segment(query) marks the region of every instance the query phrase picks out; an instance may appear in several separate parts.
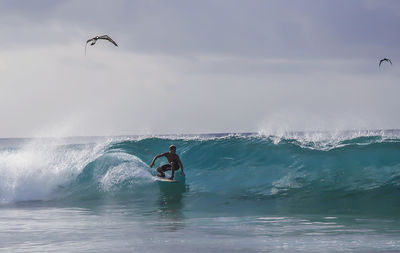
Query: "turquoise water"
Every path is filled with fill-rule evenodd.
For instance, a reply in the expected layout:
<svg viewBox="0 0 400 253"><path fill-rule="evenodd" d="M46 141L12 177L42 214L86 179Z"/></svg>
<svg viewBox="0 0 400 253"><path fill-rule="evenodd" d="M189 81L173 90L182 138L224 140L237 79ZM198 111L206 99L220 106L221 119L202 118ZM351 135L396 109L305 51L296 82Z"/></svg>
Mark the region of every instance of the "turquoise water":
<svg viewBox="0 0 400 253"><path fill-rule="evenodd" d="M292 132L278 137L258 134L214 134L195 136L155 136L99 137L52 139L0 139L0 251L9 252L231 252L400 252L400 131L308 132ZM155 179L155 170L148 167L154 155L167 151L169 144L176 145L185 169L186 177L176 176L180 183L175 184L160 182ZM159 159L156 166L167 162Z"/></svg>

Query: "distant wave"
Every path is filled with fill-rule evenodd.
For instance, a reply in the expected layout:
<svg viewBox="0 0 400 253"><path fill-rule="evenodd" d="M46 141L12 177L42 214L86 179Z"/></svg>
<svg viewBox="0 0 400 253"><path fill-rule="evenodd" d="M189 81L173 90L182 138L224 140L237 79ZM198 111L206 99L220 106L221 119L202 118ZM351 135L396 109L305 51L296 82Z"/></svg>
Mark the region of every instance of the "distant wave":
<svg viewBox="0 0 400 253"><path fill-rule="evenodd" d="M110 139L105 138L91 143L40 142L34 139L19 147L9 147L3 142L0 151L0 198L3 203L32 200L94 199L107 195L145 198L146 192L159 190L159 186L154 177L154 169L150 169L148 165L156 154L166 151L169 145L173 143L177 146L187 174L185 183L188 187L192 199L206 195L211 199L218 196L231 201L256 201L261 205L278 205L301 210L316 210L323 208L342 211L378 210L383 204L388 206L383 210L400 213L400 143L399 130L390 131L351 131L338 133L326 132L295 132L280 136L251 133L247 134L225 134L215 135L115 137Z"/></svg>

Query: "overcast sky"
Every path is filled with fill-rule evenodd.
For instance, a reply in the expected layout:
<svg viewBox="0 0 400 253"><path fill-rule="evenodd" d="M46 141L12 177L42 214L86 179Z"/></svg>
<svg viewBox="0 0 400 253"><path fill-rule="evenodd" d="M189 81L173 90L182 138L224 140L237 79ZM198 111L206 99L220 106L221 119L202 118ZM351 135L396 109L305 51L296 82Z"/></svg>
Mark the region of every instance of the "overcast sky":
<svg viewBox="0 0 400 253"><path fill-rule="evenodd" d="M180 0L106 1L0 0L0 113L1 117L0 137L151 134L277 131L286 130L325 130L400 128L400 1L392 0L338 0L280 1L266 0L230 0L196 1ZM119 44L118 48L105 41L99 41L84 54L85 41L93 36L107 34ZM393 66L384 63L380 69L377 64L382 57L392 58Z"/></svg>

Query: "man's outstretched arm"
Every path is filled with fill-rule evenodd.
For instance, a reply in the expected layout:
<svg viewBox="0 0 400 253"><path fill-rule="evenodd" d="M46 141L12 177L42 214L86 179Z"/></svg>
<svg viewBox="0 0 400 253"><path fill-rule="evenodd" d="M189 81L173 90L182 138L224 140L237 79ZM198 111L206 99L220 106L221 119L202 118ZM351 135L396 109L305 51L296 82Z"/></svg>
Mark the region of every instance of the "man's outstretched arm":
<svg viewBox="0 0 400 253"><path fill-rule="evenodd" d="M164 156L165 156L166 153L161 153L163 154L160 154L154 157L152 163L151 162L150 167L153 167L156 160L161 157Z"/></svg>
<svg viewBox="0 0 400 253"><path fill-rule="evenodd" d="M182 162L181 161L179 155L178 157L178 161L181 168L181 175L184 176L185 176Z"/></svg>

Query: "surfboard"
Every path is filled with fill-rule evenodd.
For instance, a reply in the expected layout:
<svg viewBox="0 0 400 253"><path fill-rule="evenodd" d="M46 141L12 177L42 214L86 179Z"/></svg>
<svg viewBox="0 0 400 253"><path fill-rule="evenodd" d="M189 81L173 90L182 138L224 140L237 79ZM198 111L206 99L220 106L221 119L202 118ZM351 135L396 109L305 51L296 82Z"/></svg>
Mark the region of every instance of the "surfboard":
<svg viewBox="0 0 400 253"><path fill-rule="evenodd" d="M180 181L175 180L171 180L166 178L162 178L158 176L155 176L156 180L164 182L175 183Z"/></svg>

